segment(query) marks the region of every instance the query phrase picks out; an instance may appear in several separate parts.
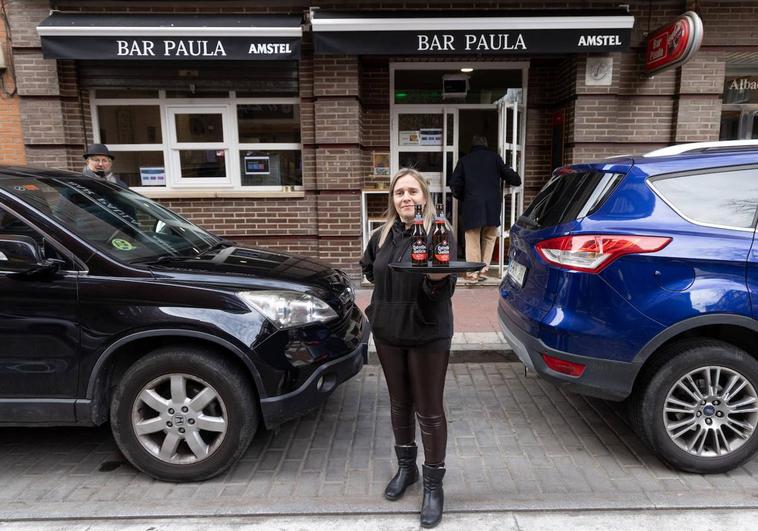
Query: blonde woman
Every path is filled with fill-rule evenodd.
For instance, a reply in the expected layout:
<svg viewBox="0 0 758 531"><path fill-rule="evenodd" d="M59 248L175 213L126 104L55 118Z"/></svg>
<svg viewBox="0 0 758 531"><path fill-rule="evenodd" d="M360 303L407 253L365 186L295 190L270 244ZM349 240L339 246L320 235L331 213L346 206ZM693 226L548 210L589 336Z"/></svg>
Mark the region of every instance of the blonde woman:
<svg viewBox="0 0 758 531"><path fill-rule="evenodd" d="M434 217L434 208L428 186L422 175L411 169L401 169L391 180L386 221L372 236L361 261L363 273L375 285L371 302L366 312L371 325L378 356L384 372L390 396L392 425L399 468L385 489L385 497L393 501L401 498L407 487L417 481L418 477L415 425L417 418L420 428L424 454L421 523L422 527L435 527L442 518L444 496L442 488L447 437L447 425L443 404L443 392L453 330L452 298L456 280L455 275L394 272L387 264L395 262L410 262L411 232L416 203L422 205L425 227L430 235ZM450 241L451 260L455 259L455 243Z"/></svg>

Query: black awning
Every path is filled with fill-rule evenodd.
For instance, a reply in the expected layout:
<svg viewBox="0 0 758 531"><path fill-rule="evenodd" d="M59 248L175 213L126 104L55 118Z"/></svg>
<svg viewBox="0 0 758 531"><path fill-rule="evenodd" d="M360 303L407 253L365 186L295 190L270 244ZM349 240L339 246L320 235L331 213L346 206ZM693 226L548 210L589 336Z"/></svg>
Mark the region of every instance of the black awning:
<svg viewBox="0 0 758 531"><path fill-rule="evenodd" d="M406 11L355 12L323 11L314 8L310 13L316 54L381 55L509 55L587 53L624 51L629 48L634 18L624 10L598 11L545 11L537 12L515 11L510 12L490 11L478 12L472 11L420 12Z"/></svg>
<svg viewBox="0 0 758 531"><path fill-rule="evenodd" d="M36 27L41 38L44 58L65 59L166 60L288 60L299 59L302 33L302 17L285 15L200 15L166 14L76 14L54 13Z"/></svg>

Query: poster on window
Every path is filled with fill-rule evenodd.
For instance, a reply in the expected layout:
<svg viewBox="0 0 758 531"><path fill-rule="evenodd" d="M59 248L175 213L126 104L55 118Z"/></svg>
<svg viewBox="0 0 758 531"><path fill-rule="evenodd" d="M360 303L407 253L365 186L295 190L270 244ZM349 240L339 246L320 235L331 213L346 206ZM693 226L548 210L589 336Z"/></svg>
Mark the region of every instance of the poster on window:
<svg viewBox="0 0 758 531"><path fill-rule="evenodd" d="M166 186L165 167L140 167L139 170L140 172L141 186Z"/></svg>
<svg viewBox="0 0 758 531"><path fill-rule="evenodd" d="M418 145L420 136L418 130L412 130L407 131L399 131L399 145L401 146Z"/></svg>
<svg viewBox="0 0 758 531"><path fill-rule="evenodd" d="M244 161L245 175L268 175L271 173L270 160L270 156L245 156Z"/></svg>
<svg viewBox="0 0 758 531"><path fill-rule="evenodd" d="M443 133L441 128L423 128L419 130L419 144L427 146L441 146Z"/></svg>

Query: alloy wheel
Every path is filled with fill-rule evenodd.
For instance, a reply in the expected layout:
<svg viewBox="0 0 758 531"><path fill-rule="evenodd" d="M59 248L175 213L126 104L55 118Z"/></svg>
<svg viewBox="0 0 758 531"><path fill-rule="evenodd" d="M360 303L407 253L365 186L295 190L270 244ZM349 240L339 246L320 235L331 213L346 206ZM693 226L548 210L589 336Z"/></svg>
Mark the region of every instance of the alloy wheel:
<svg viewBox="0 0 758 531"><path fill-rule="evenodd" d="M750 438L758 424L758 395L754 386L740 373L727 367L717 366L706 366L692 370L676 381L667 394L663 407L663 419L666 431L671 440L683 451L699 457L721 457L732 453L742 446Z"/></svg>
<svg viewBox="0 0 758 531"><path fill-rule="evenodd" d="M141 445L152 455L163 462L175 464L192 464L206 459L216 451L224 439L228 426L227 409L219 393L205 381L192 375L174 373L161 376L149 382L138 394L133 404L131 417L133 430Z"/></svg>

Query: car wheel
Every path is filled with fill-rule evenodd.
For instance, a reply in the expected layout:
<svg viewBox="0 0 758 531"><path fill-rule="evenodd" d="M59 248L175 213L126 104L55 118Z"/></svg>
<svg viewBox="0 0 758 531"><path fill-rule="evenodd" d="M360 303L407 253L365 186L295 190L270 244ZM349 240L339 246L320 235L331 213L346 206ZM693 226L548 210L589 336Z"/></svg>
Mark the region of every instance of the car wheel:
<svg viewBox="0 0 758 531"><path fill-rule="evenodd" d="M222 473L238 460L248 447L257 428L259 417L250 384L240 373L239 368L212 351L188 347L169 347L158 349L143 357L127 370L116 389L111 404L111 428L118 446L127 459L138 469L155 478L167 481L200 481Z"/></svg>
<svg viewBox="0 0 758 531"><path fill-rule="evenodd" d="M650 377L649 381L637 396L633 404L632 421L646 443L666 461L677 468L695 473L719 473L735 468L752 456L758 447L756 428L758 424L758 363L751 355L729 343L701 338L677 343L667 348L665 360Z"/></svg>

